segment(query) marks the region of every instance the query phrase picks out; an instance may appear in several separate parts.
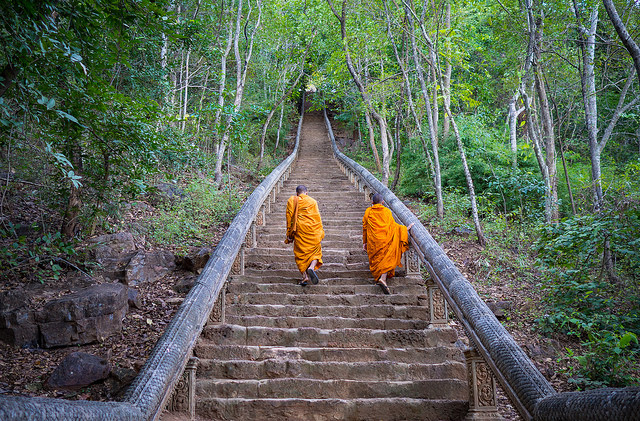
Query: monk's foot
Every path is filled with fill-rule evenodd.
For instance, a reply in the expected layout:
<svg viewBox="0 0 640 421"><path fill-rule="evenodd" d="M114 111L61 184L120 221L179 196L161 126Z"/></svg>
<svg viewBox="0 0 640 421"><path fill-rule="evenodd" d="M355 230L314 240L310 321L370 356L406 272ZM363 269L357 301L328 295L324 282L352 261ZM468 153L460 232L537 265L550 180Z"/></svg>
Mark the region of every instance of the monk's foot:
<svg viewBox="0 0 640 421"><path fill-rule="evenodd" d="M377 283L380 287L385 295L390 295L390 291L387 285L387 284L382 281L377 281Z"/></svg>
<svg viewBox="0 0 640 421"><path fill-rule="evenodd" d="M303 287L308 285L308 279L303 279L299 284L300 286L304 286Z"/></svg>
<svg viewBox="0 0 640 421"><path fill-rule="evenodd" d="M315 285L319 283L319 279L315 271L315 270L310 267L305 271L313 284Z"/></svg>

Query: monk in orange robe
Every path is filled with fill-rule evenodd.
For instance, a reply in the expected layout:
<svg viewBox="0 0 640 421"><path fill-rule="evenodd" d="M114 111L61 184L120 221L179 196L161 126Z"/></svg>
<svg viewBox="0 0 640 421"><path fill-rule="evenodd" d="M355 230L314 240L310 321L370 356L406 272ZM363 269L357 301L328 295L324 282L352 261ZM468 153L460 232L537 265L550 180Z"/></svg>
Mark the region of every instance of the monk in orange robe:
<svg viewBox="0 0 640 421"><path fill-rule="evenodd" d="M295 261L303 277L299 285L306 286L310 279L313 284L317 284L319 281L316 271L322 266L322 253L321 242L325 235L321 218L316 200L307 195L308 190L305 185L301 185L296 188L296 195L289 198L287 203L286 214L286 218L287 230L285 243L294 243L294 250Z"/></svg>
<svg viewBox="0 0 640 421"><path fill-rule="evenodd" d="M370 270L376 282L381 288L385 294L390 294L386 279L395 276L395 268L401 265L401 259L402 253L408 250L408 232L414 224L407 227L396 223L390 210L384 206L383 196L377 192L372 198L372 206L366 209L363 219L363 248L368 254Z"/></svg>

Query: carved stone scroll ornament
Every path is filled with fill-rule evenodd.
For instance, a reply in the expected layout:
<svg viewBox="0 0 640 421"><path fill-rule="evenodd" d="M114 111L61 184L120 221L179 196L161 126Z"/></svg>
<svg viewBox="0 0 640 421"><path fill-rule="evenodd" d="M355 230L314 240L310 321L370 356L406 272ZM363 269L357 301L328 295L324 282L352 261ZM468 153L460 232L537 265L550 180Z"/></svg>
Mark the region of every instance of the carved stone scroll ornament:
<svg viewBox="0 0 640 421"><path fill-rule="evenodd" d="M241 247L241 248L237 255L231 268L231 275L244 275L244 247Z"/></svg>
<svg viewBox="0 0 640 421"><path fill-rule="evenodd" d="M469 379L469 411L465 420L481 421L482 420L500 420L504 419L498 414L496 403L495 384L495 380L487 364L474 348L467 348L464 352L466 360Z"/></svg>
<svg viewBox="0 0 640 421"><path fill-rule="evenodd" d="M211 311L209 315L209 319L208 324L221 324L225 322L225 311L226 289L226 282L219 294L215 304Z"/></svg>
<svg viewBox="0 0 640 421"><path fill-rule="evenodd" d="M435 284L431 278L429 278L426 284L428 292L430 312L430 327L443 327L448 326L448 309L446 300L439 287Z"/></svg>
<svg viewBox="0 0 640 421"><path fill-rule="evenodd" d="M173 393L167 405L167 411L175 413L187 413L193 419L195 416L195 388L197 364L199 360L195 357L191 357L188 361L182 375L175 386Z"/></svg>

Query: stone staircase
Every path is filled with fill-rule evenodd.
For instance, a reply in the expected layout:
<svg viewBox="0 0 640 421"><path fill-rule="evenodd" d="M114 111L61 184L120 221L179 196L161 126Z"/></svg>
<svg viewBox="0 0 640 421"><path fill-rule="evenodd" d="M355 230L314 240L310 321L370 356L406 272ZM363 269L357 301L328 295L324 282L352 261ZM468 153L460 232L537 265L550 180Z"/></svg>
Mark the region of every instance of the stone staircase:
<svg viewBox="0 0 640 421"><path fill-rule="evenodd" d="M245 274L232 276L226 291L225 323L206 325L193 353L199 359L196 386L196 414L199 419L236 420L290 419L295 420L457 420L465 417L468 407L467 373L462 352L455 346L456 332L450 328L430 328L426 290L419 275L390 279L391 295L385 295L373 282L362 246L361 220L368 203L342 173L333 158L321 116L307 115L302 132L299 159L266 218L266 224L257 228L257 248L245 250ZM304 287L297 284L301 277L295 265L291 245L284 245L286 200L299 184L306 184L312 197L318 201L326 235L322 244L324 265L318 272L321 283Z"/></svg>

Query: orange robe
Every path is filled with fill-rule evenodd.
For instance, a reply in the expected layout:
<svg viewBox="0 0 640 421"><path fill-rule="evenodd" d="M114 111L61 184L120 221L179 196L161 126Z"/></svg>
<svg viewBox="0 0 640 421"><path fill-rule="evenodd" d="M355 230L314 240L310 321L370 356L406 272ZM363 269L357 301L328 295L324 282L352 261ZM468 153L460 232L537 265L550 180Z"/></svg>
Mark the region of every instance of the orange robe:
<svg viewBox="0 0 640 421"><path fill-rule="evenodd" d="M395 268L401 266L401 259L402 253L408 250L408 231L406 226L396 223L393 218L392 212L381 204L375 204L366 209L363 219L363 244L366 244L370 270L376 282L383 273L387 273L389 278L395 276Z"/></svg>
<svg viewBox="0 0 640 421"><path fill-rule="evenodd" d="M316 200L305 194L300 194L298 202L298 209L295 234L291 232L292 220L294 214L295 200L296 196L292 196L288 199L286 211L287 238L294 238L294 250L295 261L301 273L306 271L313 260L319 260L314 269L318 269L323 264L322 257L321 241L325 235L321 218Z"/></svg>

